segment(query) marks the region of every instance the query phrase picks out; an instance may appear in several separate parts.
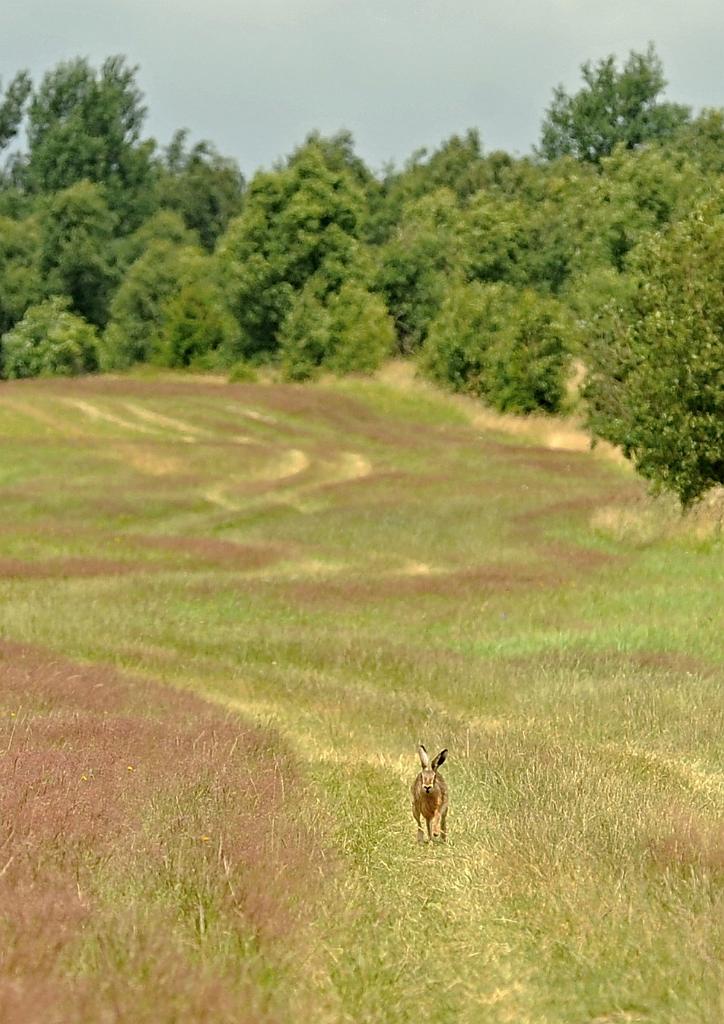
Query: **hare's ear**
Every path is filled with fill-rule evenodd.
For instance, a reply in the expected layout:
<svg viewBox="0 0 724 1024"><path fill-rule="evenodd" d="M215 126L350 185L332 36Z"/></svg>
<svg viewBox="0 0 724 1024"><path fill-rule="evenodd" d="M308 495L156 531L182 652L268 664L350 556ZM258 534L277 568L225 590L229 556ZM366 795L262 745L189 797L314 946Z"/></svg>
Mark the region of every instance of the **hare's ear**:
<svg viewBox="0 0 724 1024"><path fill-rule="evenodd" d="M433 759L432 766L433 770L436 770L446 759L448 751L446 747Z"/></svg>
<svg viewBox="0 0 724 1024"><path fill-rule="evenodd" d="M418 748L418 752L423 769L426 769L430 767L430 761L429 756L423 744L419 744Z"/></svg>

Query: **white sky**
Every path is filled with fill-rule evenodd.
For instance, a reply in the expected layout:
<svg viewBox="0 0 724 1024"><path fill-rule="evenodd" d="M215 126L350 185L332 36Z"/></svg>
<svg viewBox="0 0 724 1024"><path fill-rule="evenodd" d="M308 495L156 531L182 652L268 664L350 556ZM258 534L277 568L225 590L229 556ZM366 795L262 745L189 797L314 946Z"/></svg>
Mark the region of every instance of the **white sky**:
<svg viewBox="0 0 724 1024"><path fill-rule="evenodd" d="M141 68L138 77L149 111L146 130L164 145L177 127L189 127L193 139L208 138L225 154L236 157L246 175L288 153L314 127L328 134L343 126L353 131L359 152L376 170L389 158L400 164L419 146L434 147L450 134L477 126L486 150L501 148L524 154L538 141L540 123L556 84L578 89L580 63L615 53L620 59L654 41L669 81L668 98L694 106L724 106L724 0L403 0L0 0L0 77L5 84L18 69L28 67L36 79L60 60L83 55L98 64L107 54L122 53Z"/></svg>

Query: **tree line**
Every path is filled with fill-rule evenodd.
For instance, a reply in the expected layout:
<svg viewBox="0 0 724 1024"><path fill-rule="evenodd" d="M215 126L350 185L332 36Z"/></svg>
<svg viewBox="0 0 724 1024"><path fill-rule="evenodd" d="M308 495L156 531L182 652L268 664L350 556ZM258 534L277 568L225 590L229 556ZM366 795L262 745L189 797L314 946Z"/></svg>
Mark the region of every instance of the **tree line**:
<svg viewBox="0 0 724 1024"><path fill-rule="evenodd" d="M142 133L146 112L134 68L115 56L96 69L82 58L59 64L36 86L20 71L0 95L0 375L7 378L126 369L138 363L230 372L234 379L250 378L261 363L273 363L288 380L303 380L324 372L371 372L393 354L415 359L422 374L452 389L478 396L500 410L520 413L565 411L573 361L585 366L584 405L593 434L619 445L643 475L690 505L724 477L724 110L698 112L661 99L666 84L660 61L652 47L620 64L613 57L582 65L582 86L573 95L558 87L544 116L538 148L528 157L484 151L477 131L452 136L431 153L420 149L403 166L374 173L356 153L350 133L312 134L283 161L245 181L237 165L206 142L191 143L182 129L164 149ZM18 137L26 139L24 150L12 151Z"/></svg>

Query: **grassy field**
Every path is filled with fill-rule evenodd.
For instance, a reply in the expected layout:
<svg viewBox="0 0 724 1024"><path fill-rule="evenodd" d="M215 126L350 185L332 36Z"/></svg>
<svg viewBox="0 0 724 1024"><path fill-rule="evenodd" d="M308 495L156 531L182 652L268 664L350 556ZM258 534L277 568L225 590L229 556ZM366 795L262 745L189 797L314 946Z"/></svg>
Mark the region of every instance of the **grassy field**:
<svg viewBox="0 0 724 1024"><path fill-rule="evenodd" d="M170 377L5 383L0 389L0 768L4 796L0 864L0 1016L5 1021L192 1021L443 1022L719 1024L724 1016L722 953L724 841L723 561L721 541L711 515L685 522L649 499L627 469L604 454L584 451L570 429L480 417L471 406L400 381L348 381L311 386L243 385ZM418 741L451 750L444 774L451 790L448 845L417 846L408 797Z"/></svg>

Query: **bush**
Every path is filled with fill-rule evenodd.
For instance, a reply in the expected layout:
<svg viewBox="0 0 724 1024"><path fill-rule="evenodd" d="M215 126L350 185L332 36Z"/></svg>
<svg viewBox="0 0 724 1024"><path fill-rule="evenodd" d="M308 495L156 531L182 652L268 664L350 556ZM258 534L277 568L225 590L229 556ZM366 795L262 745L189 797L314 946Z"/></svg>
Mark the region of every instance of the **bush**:
<svg viewBox="0 0 724 1024"><path fill-rule="evenodd" d="M453 286L446 295L439 313L430 326L429 333L421 352L420 365L423 373L438 383L458 391L482 397L489 391L485 378L487 370L487 350L494 335L502 329L514 296L514 289L502 284L483 285L475 282Z"/></svg>
<svg viewBox="0 0 724 1024"><path fill-rule="evenodd" d="M230 354L238 341L240 332L236 321L226 309L220 291L208 281L196 281L185 285L165 306L163 311L164 323L161 336L158 360L162 365L173 367L195 367L199 369L208 369L230 363Z"/></svg>
<svg viewBox="0 0 724 1024"><path fill-rule="evenodd" d="M228 374L228 383L254 383L258 380L258 376L254 367L245 360L237 360L230 368Z"/></svg>
<svg viewBox="0 0 724 1024"><path fill-rule="evenodd" d="M301 292L283 323L279 335L281 365L284 376L289 380L302 380L312 377L319 369L330 352L332 344L331 331L331 319L328 309L316 293L314 282L310 282Z"/></svg>
<svg viewBox="0 0 724 1024"><path fill-rule="evenodd" d="M310 281L294 304L282 327L280 334L282 369L288 380L301 380L313 376L324 368L339 374L354 372L370 373L380 365L384 358L392 353L395 343L395 333L392 321L381 298L354 281L347 282L336 292L322 299L315 281Z"/></svg>
<svg viewBox="0 0 724 1024"><path fill-rule="evenodd" d="M508 323L490 350L487 380L490 400L499 410L525 414L538 411L553 413L560 411L566 394L566 380L572 344L572 327L566 320L563 308L556 302L542 298L529 289L520 294L511 310Z"/></svg>
<svg viewBox="0 0 724 1024"><path fill-rule="evenodd" d="M98 366L98 336L94 327L68 310L69 300L64 297L54 297L40 304L29 308L20 322L2 337L2 361L3 375L8 378L23 378L44 375L72 375L95 371Z"/></svg>
<svg viewBox="0 0 724 1024"><path fill-rule="evenodd" d="M329 301L332 347L324 365L337 374L357 372L370 373L377 369L385 359L392 354L396 340L394 324L381 297L354 282L347 282Z"/></svg>
<svg viewBox="0 0 724 1024"><path fill-rule="evenodd" d="M483 398L502 411L525 413L536 411L556 412L560 409L565 393L565 382L572 340L570 325L566 324L561 305L530 290L519 291L502 283L487 285L474 282L450 288L438 317L432 323L421 354L421 370L430 378L457 391Z"/></svg>

